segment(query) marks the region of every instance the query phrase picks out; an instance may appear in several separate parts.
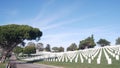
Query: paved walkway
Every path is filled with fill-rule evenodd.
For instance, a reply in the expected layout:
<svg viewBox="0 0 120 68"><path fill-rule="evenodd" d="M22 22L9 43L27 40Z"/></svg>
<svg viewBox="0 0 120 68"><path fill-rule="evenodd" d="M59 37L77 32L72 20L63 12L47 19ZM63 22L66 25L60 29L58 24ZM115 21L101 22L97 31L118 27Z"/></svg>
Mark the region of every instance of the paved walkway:
<svg viewBox="0 0 120 68"><path fill-rule="evenodd" d="M14 54L13 54L10 59L10 65L12 65L12 68L61 68L63 67L50 66L51 65L38 64L27 63L19 61L16 61L16 58Z"/></svg>
<svg viewBox="0 0 120 68"><path fill-rule="evenodd" d="M59 67L51 66L47 65L39 64L17 64L17 66L15 67L20 68L61 68Z"/></svg>

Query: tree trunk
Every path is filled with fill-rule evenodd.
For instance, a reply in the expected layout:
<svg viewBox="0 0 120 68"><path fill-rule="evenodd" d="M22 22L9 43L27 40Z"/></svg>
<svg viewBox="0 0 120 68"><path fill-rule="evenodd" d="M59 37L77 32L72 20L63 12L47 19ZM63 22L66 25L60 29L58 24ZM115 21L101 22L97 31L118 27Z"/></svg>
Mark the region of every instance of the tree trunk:
<svg viewBox="0 0 120 68"><path fill-rule="evenodd" d="M4 63L7 55L7 53L8 52L4 51L3 52L1 60L1 63Z"/></svg>
<svg viewBox="0 0 120 68"><path fill-rule="evenodd" d="M11 47L6 49L3 49L3 55L2 53L1 63L4 63L8 54L15 48L17 44L15 42L12 46L11 44Z"/></svg>

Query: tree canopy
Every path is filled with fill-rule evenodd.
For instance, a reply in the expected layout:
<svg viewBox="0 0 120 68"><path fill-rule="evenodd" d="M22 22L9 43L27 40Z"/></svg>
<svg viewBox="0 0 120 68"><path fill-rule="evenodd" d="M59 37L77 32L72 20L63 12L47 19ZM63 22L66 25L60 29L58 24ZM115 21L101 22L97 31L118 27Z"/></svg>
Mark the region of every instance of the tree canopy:
<svg viewBox="0 0 120 68"><path fill-rule="evenodd" d="M52 48L53 52L58 52L59 51L59 47L54 47Z"/></svg>
<svg viewBox="0 0 120 68"><path fill-rule="evenodd" d="M98 39L100 40L96 43L98 44L102 47L105 46L110 45L110 42L105 39Z"/></svg>
<svg viewBox="0 0 120 68"><path fill-rule="evenodd" d="M67 49L67 51L73 51L78 49L76 44L74 43L72 43Z"/></svg>
<svg viewBox="0 0 120 68"><path fill-rule="evenodd" d="M52 48L53 52L64 52L64 48L62 47L54 47Z"/></svg>
<svg viewBox="0 0 120 68"><path fill-rule="evenodd" d="M27 45L28 46L32 45L35 46L35 43L33 42L28 42Z"/></svg>
<svg viewBox="0 0 120 68"><path fill-rule="evenodd" d="M8 25L4 25L0 26L0 47L4 49L5 52L6 50L6 54L4 54L4 56L8 53L14 49L12 48L15 48L18 44L22 43L23 45L23 41L26 39L27 40L37 40L35 39L39 40L42 35L42 33L38 28L34 28L30 26L26 25L20 25L14 24L10 24Z"/></svg>
<svg viewBox="0 0 120 68"><path fill-rule="evenodd" d="M30 46L26 46L23 50L23 53L26 54L30 55L31 54L36 53L36 49L34 45L28 45Z"/></svg>
<svg viewBox="0 0 120 68"><path fill-rule="evenodd" d="M64 52L64 47L59 47L59 51L57 52Z"/></svg>
<svg viewBox="0 0 120 68"><path fill-rule="evenodd" d="M116 44L115 42L116 45L120 45L120 38L119 36L116 40Z"/></svg>
<svg viewBox="0 0 120 68"><path fill-rule="evenodd" d="M38 51L43 51L44 50L44 46L43 43L37 43L36 48Z"/></svg>
<svg viewBox="0 0 120 68"><path fill-rule="evenodd" d="M45 48L46 51L50 52L51 51L50 44L47 44L47 46Z"/></svg>
<svg viewBox="0 0 120 68"><path fill-rule="evenodd" d="M23 48L19 46L16 46L13 51L15 51L13 52L17 54L17 55L23 52Z"/></svg>
<svg viewBox="0 0 120 68"><path fill-rule="evenodd" d="M79 49L92 48L97 45L95 44L93 35L90 36L92 37L89 37L84 40L80 41L79 45Z"/></svg>
<svg viewBox="0 0 120 68"><path fill-rule="evenodd" d="M6 25L0 26L0 46L5 49L9 49L9 47L13 46L11 45L16 45L23 42L25 39L30 40L34 39L39 38L42 36L42 32L37 28L34 28L30 26L26 25L22 25L10 24L11 25Z"/></svg>

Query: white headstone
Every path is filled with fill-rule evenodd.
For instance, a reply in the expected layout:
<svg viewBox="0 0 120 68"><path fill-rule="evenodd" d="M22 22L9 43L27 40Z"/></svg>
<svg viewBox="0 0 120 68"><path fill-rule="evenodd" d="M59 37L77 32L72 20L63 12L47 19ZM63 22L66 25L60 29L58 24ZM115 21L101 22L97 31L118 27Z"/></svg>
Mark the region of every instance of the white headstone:
<svg viewBox="0 0 120 68"><path fill-rule="evenodd" d="M91 63L91 59L89 57L88 62L89 63Z"/></svg>
<svg viewBox="0 0 120 68"><path fill-rule="evenodd" d="M119 56L117 54L116 56L116 60L119 60Z"/></svg>

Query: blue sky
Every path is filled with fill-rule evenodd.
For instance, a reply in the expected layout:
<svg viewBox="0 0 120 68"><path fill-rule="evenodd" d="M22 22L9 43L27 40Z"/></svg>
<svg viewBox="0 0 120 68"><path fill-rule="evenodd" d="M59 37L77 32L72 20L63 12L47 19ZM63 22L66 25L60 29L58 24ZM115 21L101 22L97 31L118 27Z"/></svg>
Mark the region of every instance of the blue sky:
<svg viewBox="0 0 120 68"><path fill-rule="evenodd" d="M119 37L120 35L119 28L120 30L120 0L0 0L0 25L13 24L26 24L34 27L41 28L39 29L43 32L43 36L41 38L40 42L44 43L46 45L48 42L52 47L57 46L62 46L66 48L67 47L72 43L80 44L79 43L79 41L84 39L91 35L92 34L94 34L95 41L97 41L101 38L104 38L111 42L112 45L116 44L115 43L115 39Z"/></svg>

